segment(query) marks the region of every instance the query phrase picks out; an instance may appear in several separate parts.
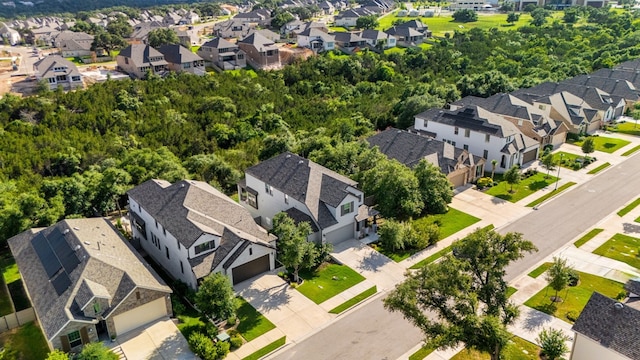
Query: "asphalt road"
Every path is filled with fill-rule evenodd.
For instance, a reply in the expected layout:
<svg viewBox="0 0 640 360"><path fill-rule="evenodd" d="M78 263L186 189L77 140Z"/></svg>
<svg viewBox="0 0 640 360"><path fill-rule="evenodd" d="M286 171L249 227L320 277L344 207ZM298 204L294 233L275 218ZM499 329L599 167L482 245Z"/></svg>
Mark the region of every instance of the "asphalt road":
<svg viewBox="0 0 640 360"><path fill-rule="evenodd" d="M525 238L535 243L539 250L512 264L507 270L507 279L511 280L519 276L544 258L572 240L581 233L592 227L640 194L640 178L636 178L640 173L640 153L631 157L622 163L600 173L587 183L568 190L560 196L540 206L538 210L533 210L528 214L499 229L500 233L515 231L523 233ZM362 306L313 335L297 344L291 345L271 357L279 360L290 359L320 360L325 359L396 359L420 342L421 336L420 332L397 313L390 313L382 307L382 295L373 301Z"/></svg>

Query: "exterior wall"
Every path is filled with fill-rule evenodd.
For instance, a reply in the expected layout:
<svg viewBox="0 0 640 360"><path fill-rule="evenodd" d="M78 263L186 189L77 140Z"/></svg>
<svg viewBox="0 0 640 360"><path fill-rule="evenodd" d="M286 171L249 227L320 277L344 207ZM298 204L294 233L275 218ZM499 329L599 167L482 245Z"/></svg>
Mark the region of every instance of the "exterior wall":
<svg viewBox="0 0 640 360"><path fill-rule="evenodd" d="M356 26L357 18L339 18L335 20L335 25L337 26L341 26L352 27Z"/></svg>
<svg viewBox="0 0 640 360"><path fill-rule="evenodd" d="M193 288L196 288L197 283L189 262L189 250L182 246L172 234L167 231L163 231L163 225L156 222L154 218L142 208L133 198L129 197L129 203L130 211L134 212L144 220L146 225L146 233L144 237L136 227L132 225L133 233L133 237L139 239L141 246L145 251L150 256L168 272L171 276L184 282ZM160 249L152 242L152 233L158 238L160 245ZM170 255L168 260L166 256L167 247ZM180 262L183 264L181 269Z"/></svg>
<svg viewBox="0 0 640 360"><path fill-rule="evenodd" d="M259 245L252 244L247 247L237 259L233 262L226 271L223 267L224 262L222 262L215 268L213 272L219 272L227 276L233 285L233 280L232 269L236 267L249 262L255 259L257 259L265 255L269 255L270 266L270 270L273 270L275 268L275 264L276 250L274 249ZM234 252L237 247L241 246L241 241L234 250L230 251L230 254Z"/></svg>
<svg viewBox="0 0 640 360"><path fill-rule="evenodd" d="M53 349L63 349L61 337L66 336L71 333L75 331L81 331L83 327L87 329L87 334L89 338L89 342L98 342L98 337L97 332L94 324L86 323L82 322L71 322L65 326L55 338L51 340L50 345ZM73 352L80 352L82 346L78 346L70 349ZM84 346L84 340L83 343Z"/></svg>
<svg viewBox="0 0 640 360"><path fill-rule="evenodd" d="M570 360L601 360L605 359L610 360L631 360L627 357L604 347L593 340L581 334L576 333L571 354Z"/></svg>
<svg viewBox="0 0 640 360"><path fill-rule="evenodd" d="M132 75L138 78L142 78L146 74L142 74L138 67L134 63L131 59L128 60L128 64L127 64L124 56L118 55L116 59L118 67L120 68L127 73Z"/></svg>
<svg viewBox="0 0 640 360"><path fill-rule="evenodd" d="M75 57L90 56L92 52L93 51L87 50L62 50L61 53L62 57Z"/></svg>
<svg viewBox="0 0 640 360"><path fill-rule="evenodd" d="M164 296L167 311L166 313L169 317L172 313L172 307L169 293L152 290L137 288L123 301L120 304L116 310L109 314L108 318L105 319L108 331L110 336L117 335L115 336L121 335L116 333L113 318L118 315L124 313L137 307L155 300Z"/></svg>
<svg viewBox="0 0 640 360"><path fill-rule="evenodd" d="M463 9L468 9L476 11L483 10L483 5L487 4L486 3L486 2L482 0L457 0L452 2L450 6L452 12L453 11Z"/></svg>
<svg viewBox="0 0 640 360"><path fill-rule="evenodd" d="M280 56L279 51L275 48L273 55L269 56L266 55L266 52L264 53L259 52L255 47L249 44L239 43L238 46L245 52L247 56L254 66L261 68L270 67L281 67Z"/></svg>

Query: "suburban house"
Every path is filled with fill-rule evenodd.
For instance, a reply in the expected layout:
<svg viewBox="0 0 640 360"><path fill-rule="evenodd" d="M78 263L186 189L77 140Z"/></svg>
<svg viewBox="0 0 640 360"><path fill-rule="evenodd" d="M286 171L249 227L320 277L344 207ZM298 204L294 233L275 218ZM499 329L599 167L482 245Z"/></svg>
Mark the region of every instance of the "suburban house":
<svg viewBox="0 0 640 360"><path fill-rule="evenodd" d="M241 19L236 19L232 19L221 22L214 24L213 29L213 35L226 39L238 38L242 38L248 35L252 30L256 28L256 23L248 23Z"/></svg>
<svg viewBox="0 0 640 360"><path fill-rule="evenodd" d="M46 26L42 26L37 28L31 29L30 34L27 40L28 43L32 43L39 46L53 46L53 39L56 35L60 33L60 31L52 27Z"/></svg>
<svg viewBox="0 0 640 360"><path fill-rule="evenodd" d="M400 28L411 28L421 33L427 37L431 37L432 33L431 32L428 28L428 26L421 21L419 20L411 20L395 25L395 27Z"/></svg>
<svg viewBox="0 0 640 360"><path fill-rule="evenodd" d="M456 110L431 109L415 116L415 130L442 141L447 142L455 146L461 146L472 154L480 156L488 161L497 160L498 164L496 172L501 173L516 165L523 165L537 159L540 146L540 142L525 135L511 122L501 115L490 112L478 106L469 105Z"/></svg>
<svg viewBox="0 0 640 360"><path fill-rule="evenodd" d="M148 38L148 34L153 30L160 29L165 27L161 21L147 21L149 22L144 22L137 24L133 27L133 31L129 38L131 44L147 43Z"/></svg>
<svg viewBox="0 0 640 360"><path fill-rule="evenodd" d="M128 191L129 207L133 231L134 245L138 245L173 277L195 289L201 279L213 272L218 272L228 276L234 285L275 267L275 237L256 224L251 215L245 208L205 182L185 180L173 184L162 180L150 180Z"/></svg>
<svg viewBox="0 0 640 360"><path fill-rule="evenodd" d="M327 1L320 1L317 6L319 7L323 14L324 15L331 15L335 12L335 8L333 4L331 2Z"/></svg>
<svg viewBox="0 0 640 360"><path fill-rule="evenodd" d="M591 77L601 77L607 79L611 79L611 81L620 80L629 81L636 89L640 89L640 72L632 69L622 67L621 69L617 67L612 69L606 68L600 69L590 74Z"/></svg>
<svg viewBox="0 0 640 360"><path fill-rule="evenodd" d="M149 70L152 74L161 74L167 71L168 64L164 57L164 55L149 45L141 44L133 44L121 50L116 59L118 68L135 78L144 78Z"/></svg>
<svg viewBox="0 0 640 360"><path fill-rule="evenodd" d="M394 159L408 167L412 168L424 159L439 168L447 177L455 188L473 182L478 178L483 177L486 160L467 151L456 147L451 144L421 135L393 128L389 128L366 139L371 147L376 147L390 159Z"/></svg>
<svg viewBox="0 0 640 360"><path fill-rule="evenodd" d="M279 49L274 42L266 38L258 33L254 32L238 42L238 47L246 53L247 61L252 67L259 69L268 70L279 69L282 65L280 59Z"/></svg>
<svg viewBox="0 0 640 360"><path fill-rule="evenodd" d="M359 34L350 32L336 32L332 34L335 39L335 44L339 47L345 52L350 53L359 49L366 47L367 43L365 39L360 36Z"/></svg>
<svg viewBox="0 0 640 360"><path fill-rule="evenodd" d="M426 35L413 28L409 27L401 27L395 26L386 30L386 33L393 36L397 39L397 44L401 46L415 46L421 44L424 40L425 36Z"/></svg>
<svg viewBox="0 0 640 360"><path fill-rule="evenodd" d="M298 46L308 48L312 50L316 53L320 52L329 51L335 49L335 37L320 29L310 27L305 30L297 34L297 42Z"/></svg>
<svg viewBox="0 0 640 360"><path fill-rule="evenodd" d="M114 338L159 319L172 315L170 296L171 290L122 236L108 220L101 218L67 219L45 229L31 229L9 239L8 243L17 263L24 285L50 349L60 349L66 352L78 352L84 344Z"/></svg>
<svg viewBox="0 0 640 360"><path fill-rule="evenodd" d="M632 107L636 102L640 101L640 91L629 81L625 79L616 79L612 80L604 77L589 75L579 75L565 80L562 82L569 84L573 84L585 87L597 88L609 94L613 97L621 98L625 100L627 109Z"/></svg>
<svg viewBox="0 0 640 360"><path fill-rule="evenodd" d="M361 6L366 8L373 9L377 13L386 13L392 10L396 7L396 2L389 0L365 0L359 2Z"/></svg>
<svg viewBox="0 0 640 360"><path fill-rule="evenodd" d="M489 8L491 7L486 0L453 0L449 6L451 11L462 10L467 10L480 11L486 9L487 4Z"/></svg>
<svg viewBox="0 0 640 360"><path fill-rule="evenodd" d="M199 22L200 22L200 16L196 13L190 9L178 22L179 25L188 25L195 24Z"/></svg>
<svg viewBox="0 0 640 360"><path fill-rule="evenodd" d="M161 23L167 27L172 26L178 24L178 23L182 17L178 14L173 12L168 12L163 18Z"/></svg>
<svg viewBox="0 0 640 360"><path fill-rule="evenodd" d="M54 46L57 47L63 57L77 57L88 56L92 54L91 46L95 36L82 32L62 31L53 38Z"/></svg>
<svg viewBox="0 0 640 360"><path fill-rule="evenodd" d="M276 42L280 40L281 38L280 34L272 31L268 29L253 29L252 32L256 32L258 33L269 40Z"/></svg>
<svg viewBox="0 0 640 360"><path fill-rule="evenodd" d="M182 29L174 28L174 31L179 39L179 43L188 48L190 48L193 46L197 46L200 42L200 40L197 29Z"/></svg>
<svg viewBox="0 0 640 360"><path fill-rule="evenodd" d="M335 17L335 26L352 27L356 27L357 19L363 16L373 15L377 15L377 13L365 8L361 8L349 9L342 12Z"/></svg>
<svg viewBox="0 0 640 360"><path fill-rule="evenodd" d="M596 292L593 293L587 304L572 327L575 333L570 360L598 360L602 359L613 360L627 360L640 359L640 280L632 279L625 284L625 288L630 294L627 300L622 303Z"/></svg>
<svg viewBox="0 0 640 360"><path fill-rule="evenodd" d="M165 59L168 64L167 66L169 70L177 72L186 72L201 76L206 74L204 63L204 60L199 56L183 46L178 44L172 44L168 45L163 45L157 49L162 55L163 53Z"/></svg>
<svg viewBox="0 0 640 360"><path fill-rule="evenodd" d="M246 67L246 63L245 52L239 48L236 44L230 42L222 38L217 37L205 43L198 49L197 54L206 61L223 70L232 70Z"/></svg>
<svg viewBox="0 0 640 360"><path fill-rule="evenodd" d="M50 89L57 89L60 85L64 90L74 89L79 87L83 87L82 77L75 64L59 55L49 55L34 63L34 71L37 79L46 81L49 85Z"/></svg>
<svg viewBox="0 0 640 360"><path fill-rule="evenodd" d="M0 22L0 37L10 45L14 46L18 44L20 42L21 38L21 37L18 31L12 28L11 28L5 23Z"/></svg>
<svg viewBox="0 0 640 360"><path fill-rule="evenodd" d="M270 26L272 18L271 17L271 11L267 9L259 9L248 12L237 14L232 20L240 20L246 23L255 23L260 26L264 27L266 26Z"/></svg>
<svg viewBox="0 0 640 360"><path fill-rule="evenodd" d="M304 22L298 19L294 19L284 24L280 29L280 31L283 35L288 36L296 30L300 31L301 27L305 24Z"/></svg>
<svg viewBox="0 0 640 360"><path fill-rule="evenodd" d="M336 243L356 237L367 231L372 225L369 221L368 208L364 203L364 193L357 188L357 183L309 160L289 152L285 152L245 170L245 179L238 184L240 202L251 214L256 222L269 229L273 226L272 219L278 213L285 212L296 222L307 222L311 225L313 233L309 236L309 240L318 243Z"/></svg>
<svg viewBox="0 0 640 360"><path fill-rule="evenodd" d="M370 46L375 49L379 48L384 49L390 48L396 46L396 39L394 36L383 31L375 30L371 29L367 29L359 33L359 36Z"/></svg>

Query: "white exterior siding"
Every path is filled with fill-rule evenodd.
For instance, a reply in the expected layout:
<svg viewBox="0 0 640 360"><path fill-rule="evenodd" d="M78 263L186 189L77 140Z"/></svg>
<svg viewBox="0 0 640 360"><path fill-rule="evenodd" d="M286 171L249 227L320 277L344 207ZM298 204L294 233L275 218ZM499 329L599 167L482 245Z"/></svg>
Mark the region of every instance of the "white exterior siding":
<svg viewBox="0 0 640 360"><path fill-rule="evenodd" d="M335 25L338 26L348 27L352 27L356 26L357 20L359 18L352 18L348 17L346 18L340 18L335 20Z"/></svg>
<svg viewBox="0 0 640 360"><path fill-rule="evenodd" d="M573 360L630 360L630 358L609 349L603 346L591 339L578 333L577 332L573 343L573 347L570 359Z"/></svg>
<svg viewBox="0 0 640 360"><path fill-rule="evenodd" d="M221 262L214 270L214 272L220 272L224 274L228 277L233 285L234 281L232 273L232 269L236 267L244 264L261 257L265 255L269 255L270 269L275 269L275 250L267 247L255 244L252 244L247 247L235 261L225 271L223 267L224 263L225 262ZM242 244L240 243L229 253L234 253L237 248Z"/></svg>

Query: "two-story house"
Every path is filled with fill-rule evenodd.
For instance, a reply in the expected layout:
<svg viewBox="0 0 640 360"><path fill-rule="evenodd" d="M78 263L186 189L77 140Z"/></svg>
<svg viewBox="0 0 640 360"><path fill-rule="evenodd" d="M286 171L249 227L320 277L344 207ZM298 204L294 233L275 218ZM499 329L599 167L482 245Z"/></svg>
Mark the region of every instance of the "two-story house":
<svg viewBox="0 0 640 360"><path fill-rule="evenodd" d="M376 30L372 29L367 29L359 33L359 36L371 47L375 49L385 49L395 47L397 41L396 37L383 31Z"/></svg>
<svg viewBox="0 0 640 360"><path fill-rule="evenodd" d="M350 9L342 12L335 17L335 26L352 27L356 27L357 19L364 16L375 15L377 16L377 13L370 10L366 8L357 8L353 9Z"/></svg>
<svg viewBox="0 0 640 360"><path fill-rule="evenodd" d="M237 39L242 38L248 35L251 31L257 27L256 23L249 23L241 19L236 19L232 19L213 24L213 34L218 37L226 39Z"/></svg>
<svg viewBox="0 0 640 360"><path fill-rule="evenodd" d="M168 64L167 66L169 70L177 72L187 72L201 76L206 74L204 63L204 60L199 56L195 54L190 50L179 44L170 44L166 45L163 45L157 50L164 55L164 57Z"/></svg>
<svg viewBox="0 0 640 360"><path fill-rule="evenodd" d="M307 222L311 225L313 233L309 236L309 240L319 243L336 243L356 237L366 224L355 219L364 203L364 193L357 188L357 182L288 151L249 168L245 172L245 179L238 184L238 191L240 195L240 203L249 211L259 224L271 229L273 217L280 212L285 212L297 222Z"/></svg>
<svg viewBox="0 0 640 360"><path fill-rule="evenodd" d="M411 27L402 27L394 26L385 31L387 33L395 37L398 45L405 46L415 46L420 44L424 41L425 35Z"/></svg>
<svg viewBox="0 0 640 360"><path fill-rule="evenodd" d="M168 62L165 60L164 55L154 48L148 45L142 44L133 44L121 50L116 59L117 64L120 69L135 78L144 78L149 71L154 74L161 74L168 70Z"/></svg>
<svg viewBox="0 0 640 360"><path fill-rule="evenodd" d="M206 61L223 70L229 70L240 69L246 67L246 55L244 51L239 48L237 44L232 43L222 38L217 37L205 43L198 49L197 54Z"/></svg>
<svg viewBox="0 0 640 360"><path fill-rule="evenodd" d="M46 81L51 89L55 89L61 86L64 90L74 89L79 87L83 87L82 76L74 63L58 55L49 55L34 63L34 71L37 79Z"/></svg>
<svg viewBox="0 0 640 360"><path fill-rule="evenodd" d="M275 237L256 224L251 215L245 208L205 182L186 180L172 184L162 180L150 180L128 191L129 207L133 232L134 244L138 245L173 277L195 289L201 279L213 272L219 272L229 277L233 285L275 268Z"/></svg>
<svg viewBox="0 0 640 360"><path fill-rule="evenodd" d="M269 70L278 69L282 66L280 56L279 48L276 44L259 33L255 32L249 35L237 43L238 47L246 53L247 61L251 66L258 69Z"/></svg>
<svg viewBox="0 0 640 360"><path fill-rule="evenodd" d="M264 27L266 26L270 26L271 20L271 11L267 9L257 9L252 11L244 13L239 13L232 19L236 20L240 20L246 23L255 23L260 26Z"/></svg>
<svg viewBox="0 0 640 360"><path fill-rule="evenodd" d="M62 31L53 38L54 46L57 47L63 57L74 57L89 56L92 52L91 47L95 36L82 32Z"/></svg>
<svg viewBox="0 0 640 360"><path fill-rule="evenodd" d="M312 50L316 53L320 52L329 51L335 49L335 40L334 36L318 28L309 27L305 30L297 34L297 42L298 46L302 47L306 47Z"/></svg>
<svg viewBox="0 0 640 360"><path fill-rule="evenodd" d="M414 129L420 131L439 140L444 141L468 151L489 161L498 160L498 165L496 172L501 173L516 165L522 165L537 159L540 146L539 142L523 134L516 126L501 115L490 112L478 106L469 106L456 110L431 109L416 115Z"/></svg>

